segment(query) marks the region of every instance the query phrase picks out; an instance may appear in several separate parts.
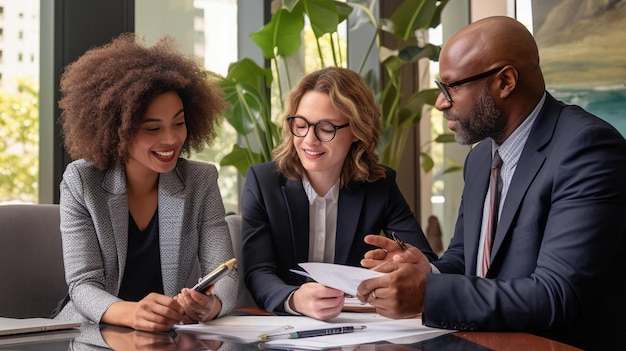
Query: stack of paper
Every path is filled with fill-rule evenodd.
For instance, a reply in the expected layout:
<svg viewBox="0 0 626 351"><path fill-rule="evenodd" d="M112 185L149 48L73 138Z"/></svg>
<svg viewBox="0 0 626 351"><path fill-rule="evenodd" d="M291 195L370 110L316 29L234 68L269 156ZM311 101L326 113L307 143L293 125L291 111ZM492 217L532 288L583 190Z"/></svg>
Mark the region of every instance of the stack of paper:
<svg viewBox="0 0 626 351"><path fill-rule="evenodd" d="M423 326L420 319L408 319L394 320L386 318L374 313L341 313L338 317L325 322L302 316L228 316L204 324L186 325L175 326L179 330L196 333L203 339L213 339L243 343L258 343L270 348L316 350L384 341L395 343L412 343L432 338L452 331L436 329ZM346 325L363 325L367 327L363 330L345 334L330 335L292 339L282 339L263 341L259 336L263 334L274 333L278 330L284 330L295 331L335 327Z"/></svg>

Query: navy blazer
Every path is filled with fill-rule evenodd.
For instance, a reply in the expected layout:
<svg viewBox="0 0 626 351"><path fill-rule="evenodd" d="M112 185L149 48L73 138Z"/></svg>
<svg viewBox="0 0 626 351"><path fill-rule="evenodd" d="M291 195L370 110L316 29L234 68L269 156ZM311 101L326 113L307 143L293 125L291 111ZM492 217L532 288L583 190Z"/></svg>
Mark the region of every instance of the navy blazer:
<svg viewBox="0 0 626 351"><path fill-rule="evenodd" d="M491 157L491 139L483 141L468 154L464 169L465 185L454 236L448 249L435 265L445 274L427 274L424 319L427 326L456 329L498 331L528 331L587 349L626 344L626 141L614 128L576 106L563 105L547 93L545 103L533 126L520 158L503 206L493 245L490 268L485 279L477 278L475 273L483 205L488 186Z"/></svg>
<svg viewBox="0 0 626 351"><path fill-rule="evenodd" d="M253 166L248 170L242 196L242 239L243 263L246 284L258 306L272 312L284 312L284 302L291 292L306 282L306 278L289 271L289 269L301 269L297 263L308 262L309 238L309 203L301 180L289 180L277 172L274 161ZM414 215L400 192L395 180L395 171L386 167L386 178L371 183L363 182L353 182L340 190L339 194L334 263L360 267L360 261L367 251L376 248L365 243L363 239L368 234L394 231L403 240L421 249L431 260L437 257L432 251Z"/></svg>

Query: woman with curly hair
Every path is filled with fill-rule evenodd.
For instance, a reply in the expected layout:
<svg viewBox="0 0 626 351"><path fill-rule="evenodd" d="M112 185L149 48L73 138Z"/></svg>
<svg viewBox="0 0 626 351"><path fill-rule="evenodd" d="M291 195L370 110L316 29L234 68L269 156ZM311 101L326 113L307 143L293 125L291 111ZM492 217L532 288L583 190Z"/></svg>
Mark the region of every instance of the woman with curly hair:
<svg viewBox="0 0 626 351"><path fill-rule="evenodd" d="M66 275L69 291L65 304L56 318L80 320L124 326L147 331L167 331L175 324L209 320L227 313L234 307L239 281L236 270L202 293L188 288L196 260L200 263L201 273L207 273L234 256L225 217L225 212L217 182L218 173L214 165L178 158L195 150L200 150L212 140L226 104L210 72L194 59L180 54L173 39L165 37L149 48L133 34L124 34L106 45L91 49L67 67L61 78L61 122L66 149L74 161L66 167L60 189L61 227Z"/></svg>
<svg viewBox="0 0 626 351"><path fill-rule="evenodd" d="M277 313L300 314L323 320L338 316L345 302L343 292L312 282L288 270L299 268L297 264L303 262L324 262L358 266L365 253L373 248L362 240L367 234L384 232L388 234L394 232L403 240L419 248L431 259L436 259L419 225L395 182L395 171L378 163L378 157L375 151L381 135L381 122L380 113L373 94L361 77L349 69L331 67L319 70L304 77L289 95L282 130L283 141L274 151L274 161L254 166L248 170L242 196L242 211L243 261L246 284L257 304L267 310Z"/></svg>

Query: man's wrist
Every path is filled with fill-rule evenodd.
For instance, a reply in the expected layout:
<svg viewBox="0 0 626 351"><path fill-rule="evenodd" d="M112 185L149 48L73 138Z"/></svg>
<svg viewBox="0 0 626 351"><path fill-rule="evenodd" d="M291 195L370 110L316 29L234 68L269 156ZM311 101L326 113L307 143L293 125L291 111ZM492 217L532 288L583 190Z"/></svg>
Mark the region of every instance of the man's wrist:
<svg viewBox="0 0 626 351"><path fill-rule="evenodd" d="M431 269L431 273L438 274L442 273L438 270L438 269L434 264L430 263Z"/></svg>
<svg viewBox="0 0 626 351"><path fill-rule="evenodd" d="M293 297L295 293L296 290L293 290L289 295L285 301L284 304L284 308L287 313L294 315L301 315L301 313L300 313L295 310L295 306L293 304Z"/></svg>

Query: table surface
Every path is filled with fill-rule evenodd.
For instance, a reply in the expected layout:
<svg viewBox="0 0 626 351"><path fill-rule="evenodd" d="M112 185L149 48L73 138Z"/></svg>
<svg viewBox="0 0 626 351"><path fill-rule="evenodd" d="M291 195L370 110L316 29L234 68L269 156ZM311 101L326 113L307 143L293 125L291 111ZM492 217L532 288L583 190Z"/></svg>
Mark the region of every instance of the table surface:
<svg viewBox="0 0 626 351"><path fill-rule="evenodd" d="M579 349L548 339L525 333L479 332L454 332L431 339L411 344L393 344L386 342L377 343L369 346L374 346L377 351L443 350L483 351L488 350L528 350L573 351ZM150 333L137 331L127 328L110 326L103 329L108 332L105 339L111 348L117 350L146 350L157 351L161 350L196 351L204 350L237 351L249 351L263 349L258 343L246 344L241 344L212 340L200 340L197 335L185 332L169 333ZM25 351L36 350L45 350L49 351L62 350L103 350L102 347L81 343L78 330L34 333L28 335L28 340L24 338L22 343L5 344L10 341L12 337L0 337L0 350L21 350Z"/></svg>

